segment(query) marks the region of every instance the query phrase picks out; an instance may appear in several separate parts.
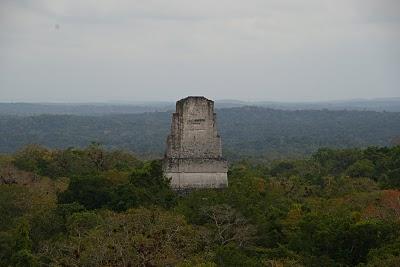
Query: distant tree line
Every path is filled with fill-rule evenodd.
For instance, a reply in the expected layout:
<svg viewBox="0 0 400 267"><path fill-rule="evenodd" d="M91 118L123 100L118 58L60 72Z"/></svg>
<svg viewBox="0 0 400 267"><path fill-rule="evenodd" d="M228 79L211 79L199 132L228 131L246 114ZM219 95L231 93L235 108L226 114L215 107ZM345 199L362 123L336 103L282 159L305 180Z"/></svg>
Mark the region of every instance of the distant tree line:
<svg viewBox="0 0 400 267"><path fill-rule="evenodd" d="M79 115L94 115L117 114L128 114L174 110L175 106L174 102L163 101L149 102L143 102L121 103L0 103L0 114L17 115L38 115L42 114ZM287 110L320 110L324 109L335 110L360 110L377 111L400 112L400 98L387 98L364 100L358 100L322 102L288 102L258 101L252 102L232 100L227 100L215 101L215 107L219 109L226 108L250 106Z"/></svg>
<svg viewBox="0 0 400 267"><path fill-rule="evenodd" d="M311 110L289 111L252 107L221 109L217 111L218 125L222 138L224 155L232 161L246 157L256 159L297 157L311 154L321 147L342 148L365 147L373 145L380 146L389 146L400 142L400 113L361 111L343 111ZM170 130L171 114L167 112L157 112L153 113L94 116L56 115L24 116L12 116L6 115L0 116L0 153L12 153L31 142L53 148L84 147L94 141L102 144L109 149L123 149L128 150L143 158L161 157L164 151L166 138Z"/></svg>

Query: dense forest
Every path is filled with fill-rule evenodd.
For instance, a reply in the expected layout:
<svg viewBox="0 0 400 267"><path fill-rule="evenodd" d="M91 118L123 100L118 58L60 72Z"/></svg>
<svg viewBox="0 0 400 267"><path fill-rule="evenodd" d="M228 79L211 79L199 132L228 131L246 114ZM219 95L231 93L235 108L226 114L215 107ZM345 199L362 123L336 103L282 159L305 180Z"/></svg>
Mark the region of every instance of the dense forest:
<svg viewBox="0 0 400 267"><path fill-rule="evenodd" d="M227 158L231 160L241 159L245 157L261 158L283 158L310 155L320 147L343 148L376 146L389 146L400 142L400 113L392 112L357 111L303 110L292 111L286 110L278 110L256 107L236 107L216 110L219 130L222 137L224 153ZM30 143L35 143L54 148L85 147L94 141L101 143L108 149L125 149L143 158L159 157L163 154L167 135L170 129L171 112L153 112L137 114L113 114L97 116L55 115L22 116L10 115L0 115L0 153L11 153Z"/></svg>
<svg viewBox="0 0 400 267"><path fill-rule="evenodd" d="M50 149L36 145L28 145L14 154L0 156L0 266L211 266L370 266L400 266L400 146L359 149L320 149L305 159L279 160L255 164L247 161L238 161L229 166L229 188L221 190L198 190L179 194L171 190L167 179L163 177L159 160L144 161L127 152L119 150L105 150L99 144L93 143L86 148Z"/></svg>
<svg viewBox="0 0 400 267"><path fill-rule="evenodd" d="M175 109L175 103L171 101L160 101L156 102L146 101L140 102L124 102L94 103L0 103L0 114L15 115L39 115L46 114L92 115L121 114L128 114L149 112L162 111L169 111ZM215 103L216 108L222 108L243 107L247 106L260 107L288 110L320 110L324 109L335 110L359 110L396 112L400 112L400 98L392 97L394 98L363 99L336 101L314 102L285 102L263 101L216 100Z"/></svg>

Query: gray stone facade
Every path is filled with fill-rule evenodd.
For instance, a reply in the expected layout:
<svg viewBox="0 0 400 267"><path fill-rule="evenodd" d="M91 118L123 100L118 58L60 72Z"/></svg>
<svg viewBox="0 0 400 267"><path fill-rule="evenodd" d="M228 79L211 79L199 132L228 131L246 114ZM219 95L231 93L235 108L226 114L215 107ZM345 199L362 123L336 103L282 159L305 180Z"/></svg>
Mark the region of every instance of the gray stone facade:
<svg viewBox="0 0 400 267"><path fill-rule="evenodd" d="M217 132L216 121L216 115L214 112L214 102L203 97L197 97L191 96L180 100L176 104L176 111L172 116L171 132L167 140L167 147L164 160L164 172L167 177L171 178L171 186L175 189L208 188L222 188L228 186L227 173L227 164L226 160L222 158L222 152L221 139Z"/></svg>

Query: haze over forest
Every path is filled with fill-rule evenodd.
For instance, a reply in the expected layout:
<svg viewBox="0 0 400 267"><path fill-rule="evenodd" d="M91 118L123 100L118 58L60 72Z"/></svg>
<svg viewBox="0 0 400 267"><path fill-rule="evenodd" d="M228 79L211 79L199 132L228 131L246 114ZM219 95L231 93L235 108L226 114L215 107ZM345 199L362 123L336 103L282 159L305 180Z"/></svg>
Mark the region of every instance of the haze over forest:
<svg viewBox="0 0 400 267"><path fill-rule="evenodd" d="M306 156L323 147L340 148L348 148L374 146L391 146L400 143L400 99L385 99L387 100L326 103L293 104L277 103L256 103L252 106L243 102L217 102L217 119L222 139L224 155L231 160L238 160L242 158L265 159ZM53 148L84 147L96 141L109 149L121 149L130 151L138 156L147 158L162 157L165 147L166 138L170 129L173 103L161 103L140 105L72 104L34 104L24 103L8 104L0 103L0 152L7 153L14 152L31 143L43 145ZM271 105L282 109L272 109Z"/></svg>

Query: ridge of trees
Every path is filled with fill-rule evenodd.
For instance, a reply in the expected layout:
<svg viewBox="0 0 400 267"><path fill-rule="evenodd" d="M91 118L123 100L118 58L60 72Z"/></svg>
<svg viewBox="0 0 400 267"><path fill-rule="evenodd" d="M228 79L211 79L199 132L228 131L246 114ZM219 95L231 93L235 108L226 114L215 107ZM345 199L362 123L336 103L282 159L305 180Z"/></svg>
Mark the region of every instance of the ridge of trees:
<svg viewBox="0 0 400 267"><path fill-rule="evenodd" d="M282 158L308 156L322 147L344 148L397 145L400 141L400 113L396 112L305 110L291 111L252 107L242 107L238 108L221 109L217 111L217 123L222 140L224 155L231 160L238 160L248 157L256 159L261 158ZM0 153L13 153L27 144L35 143L53 148L66 149L71 146L83 148L93 141L100 142L108 149L125 149L135 153L143 158L149 158L160 157L164 151L166 138L170 130L171 113L165 112L156 112L137 114L118 114L98 116L56 115L20 116L0 115Z"/></svg>

